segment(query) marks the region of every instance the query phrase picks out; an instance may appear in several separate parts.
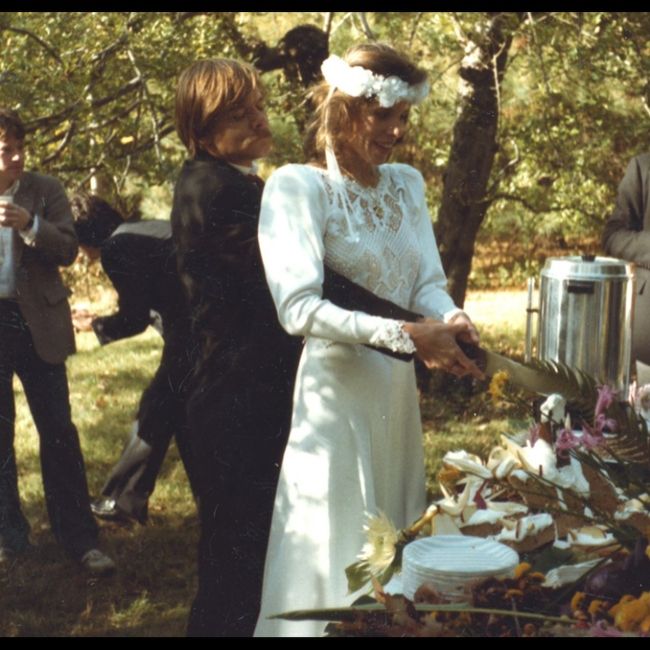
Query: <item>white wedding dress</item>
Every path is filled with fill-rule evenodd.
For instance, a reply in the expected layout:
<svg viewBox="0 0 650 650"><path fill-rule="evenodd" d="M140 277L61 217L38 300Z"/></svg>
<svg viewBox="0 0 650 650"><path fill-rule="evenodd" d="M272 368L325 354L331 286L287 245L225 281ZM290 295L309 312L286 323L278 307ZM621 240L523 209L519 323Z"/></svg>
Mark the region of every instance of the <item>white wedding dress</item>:
<svg viewBox="0 0 650 650"><path fill-rule="evenodd" d="M445 290L446 284L425 200L423 178L413 167L400 164L382 164L377 188L365 188L350 179L344 182L351 208L348 218L325 171L308 165L286 165L272 174L266 185L261 207L259 240L269 285L283 326L292 334L305 336L305 344L297 375L291 431L281 470L266 561L261 614L256 629L256 636L315 636L323 634L324 622L268 620L268 616L292 610L344 606L359 595L348 595L345 567L355 562L364 542L365 515L384 511L398 528L413 522L425 508L425 482L421 424L413 363L394 359L362 345L370 342L398 350L405 335L396 321L342 309L322 298L323 263L379 296L418 313L446 320L459 311Z"/></svg>

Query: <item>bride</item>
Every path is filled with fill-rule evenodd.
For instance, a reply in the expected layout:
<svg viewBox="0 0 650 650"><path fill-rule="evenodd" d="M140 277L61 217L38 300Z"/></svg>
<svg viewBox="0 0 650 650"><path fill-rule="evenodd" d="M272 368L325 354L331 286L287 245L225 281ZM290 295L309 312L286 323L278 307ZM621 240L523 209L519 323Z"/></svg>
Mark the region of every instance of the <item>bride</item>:
<svg viewBox="0 0 650 650"><path fill-rule="evenodd" d="M478 343L478 335L467 315L455 306L449 296L427 208L423 178L412 166L386 163L393 149L405 135L411 105L421 102L428 94L427 74L386 44L363 44L350 49L343 60L333 55L323 65L324 82L313 92L318 108L307 142L310 165L286 165L272 174L264 191L260 219L259 240L267 278L283 328L306 339L296 381L291 432L282 465L265 568L262 608L255 634L262 636L322 635L323 623L268 620L270 616L290 610L340 606L350 603L344 568L354 562L364 543L365 514L385 513L400 528L420 515L425 506L425 482L421 424L413 363L381 353L417 354L429 367L440 367L460 376L482 374L457 346L456 337ZM383 299L424 316L416 322L406 322L341 307L322 297L325 265Z"/></svg>

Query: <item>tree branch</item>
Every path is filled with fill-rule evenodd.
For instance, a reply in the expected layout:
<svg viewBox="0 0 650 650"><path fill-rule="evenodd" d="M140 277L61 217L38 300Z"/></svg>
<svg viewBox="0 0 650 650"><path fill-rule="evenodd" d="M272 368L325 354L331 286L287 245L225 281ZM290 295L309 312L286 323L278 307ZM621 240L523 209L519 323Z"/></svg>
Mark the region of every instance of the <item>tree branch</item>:
<svg viewBox="0 0 650 650"><path fill-rule="evenodd" d="M496 193L490 200L491 203L499 200L513 201L522 205L531 212L535 214L544 214L568 210L574 211L584 215L594 222L598 223L600 219L597 215L590 211L575 205L554 205L544 208L534 205L529 201L523 197L508 193Z"/></svg>
<svg viewBox="0 0 650 650"><path fill-rule="evenodd" d="M188 20L197 16L207 15L213 12L173 12L175 17L176 21L181 22Z"/></svg>
<svg viewBox="0 0 650 650"><path fill-rule="evenodd" d="M110 117L103 121L98 123L88 125L78 129L76 134L88 133L99 130L111 125L125 117L135 109L142 105L143 99L139 97L123 109L111 115Z"/></svg>
<svg viewBox="0 0 650 650"><path fill-rule="evenodd" d="M81 103L81 100L77 100L60 111L49 115L26 122L25 127L27 133L31 133L37 130L47 130L55 127L70 117Z"/></svg>
<svg viewBox="0 0 650 650"><path fill-rule="evenodd" d="M2 29L27 36L37 42L41 47L47 51L49 55L57 61L62 66L63 62L59 55L52 46L51 46L38 36L29 30L11 26L6 26Z"/></svg>
<svg viewBox="0 0 650 650"><path fill-rule="evenodd" d="M131 92L139 87L142 81L139 76L130 80L120 88L111 94L104 97L92 100L91 103L92 108L98 108L107 104Z"/></svg>
<svg viewBox="0 0 650 650"><path fill-rule="evenodd" d="M127 55L140 81L140 86L150 112L152 127L154 138L154 147L159 164L162 159L160 148L160 137L157 128L157 117L154 103L148 91L146 80L143 76L137 64L135 57L131 48L130 47L126 49Z"/></svg>
<svg viewBox="0 0 650 650"><path fill-rule="evenodd" d="M352 14L352 12L346 12L336 25L332 27L331 34L332 35L345 23Z"/></svg>
<svg viewBox="0 0 650 650"><path fill-rule="evenodd" d="M514 158L508 161L498 172L495 179L486 191L486 196L491 196L497 189L500 183L500 179L503 178L510 168L516 167L520 160L520 153L516 141L511 139L510 141L514 148L515 152Z"/></svg>
<svg viewBox="0 0 650 650"><path fill-rule="evenodd" d="M451 12L451 20L452 24L456 37L460 44L464 47L470 40L470 39L462 27L462 26L456 12Z"/></svg>
<svg viewBox="0 0 650 650"><path fill-rule="evenodd" d="M408 49L411 50L415 36L420 22L424 12L417 12L411 32L408 42Z"/></svg>
<svg viewBox="0 0 650 650"><path fill-rule="evenodd" d="M58 158L69 144L76 130L76 122L72 121L63 138L55 151L51 154L42 159L42 164L47 164Z"/></svg>
<svg viewBox="0 0 650 650"><path fill-rule="evenodd" d="M323 27L323 30L329 38L332 26L334 15L335 12L326 12L325 15Z"/></svg>
<svg viewBox="0 0 650 650"><path fill-rule="evenodd" d="M356 15L359 20L361 24L364 35L370 40L376 40L376 37L369 25L367 19L366 12L356 12Z"/></svg>

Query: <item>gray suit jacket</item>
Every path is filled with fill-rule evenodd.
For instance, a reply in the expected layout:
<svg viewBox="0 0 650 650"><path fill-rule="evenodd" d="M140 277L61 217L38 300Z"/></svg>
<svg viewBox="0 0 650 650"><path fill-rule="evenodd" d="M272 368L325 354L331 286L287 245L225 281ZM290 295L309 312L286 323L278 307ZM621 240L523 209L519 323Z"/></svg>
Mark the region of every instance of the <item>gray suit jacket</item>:
<svg viewBox="0 0 650 650"><path fill-rule="evenodd" d="M650 365L650 175L650 153L645 153L632 159L618 188L618 194L614 211L606 223L602 238L603 247L608 254L636 264L636 272L637 292L634 311L633 336L633 359Z"/></svg>
<svg viewBox="0 0 650 650"><path fill-rule="evenodd" d="M58 266L70 266L77 256L78 244L69 203L61 183L53 177L26 171L21 178L18 190L14 196L15 202L39 217L38 233L33 243L27 245L21 236L14 237L17 299L21 311L30 329L38 355L47 363L60 363L76 350L68 297L71 293L62 282Z"/></svg>

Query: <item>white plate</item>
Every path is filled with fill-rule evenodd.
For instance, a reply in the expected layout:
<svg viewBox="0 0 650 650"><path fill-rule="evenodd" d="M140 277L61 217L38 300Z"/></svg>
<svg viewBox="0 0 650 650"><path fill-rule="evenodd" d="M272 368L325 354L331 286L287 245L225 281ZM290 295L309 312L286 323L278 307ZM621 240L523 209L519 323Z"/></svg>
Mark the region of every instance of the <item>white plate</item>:
<svg viewBox="0 0 650 650"><path fill-rule="evenodd" d="M420 586L429 585L449 601L464 601L472 584L489 576L505 576L510 575L519 562L519 556L514 550L501 543L477 537L453 535L449 536L436 536L420 539L410 543L403 549L402 574L403 592L406 597L412 599Z"/></svg>
<svg viewBox="0 0 650 650"><path fill-rule="evenodd" d="M483 538L470 536L444 535L418 539L405 546L403 553L403 566L409 566L413 572L426 574L430 572L459 575L487 575L506 572L514 568L519 563L519 557L516 551L501 543Z"/></svg>

